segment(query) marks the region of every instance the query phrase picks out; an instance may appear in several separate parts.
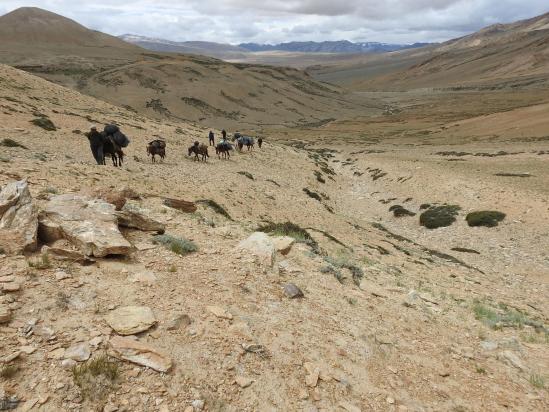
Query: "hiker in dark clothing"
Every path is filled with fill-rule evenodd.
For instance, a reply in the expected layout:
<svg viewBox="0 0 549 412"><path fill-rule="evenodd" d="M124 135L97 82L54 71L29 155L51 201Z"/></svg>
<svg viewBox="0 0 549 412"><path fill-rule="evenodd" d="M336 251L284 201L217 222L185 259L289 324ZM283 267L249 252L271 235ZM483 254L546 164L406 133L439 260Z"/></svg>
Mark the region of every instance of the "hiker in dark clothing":
<svg viewBox="0 0 549 412"><path fill-rule="evenodd" d="M227 133L224 128L221 133L222 133L222 136L223 140L226 140Z"/></svg>
<svg viewBox="0 0 549 412"><path fill-rule="evenodd" d="M261 148L263 143L263 139L261 137L259 138L258 139L258 144L259 148Z"/></svg>
<svg viewBox="0 0 549 412"><path fill-rule="evenodd" d="M211 146L215 146L215 136L212 130L211 132L210 130L209 135L209 145Z"/></svg>
<svg viewBox="0 0 549 412"><path fill-rule="evenodd" d="M85 134L90 143L90 147L93 155L98 165L105 165L104 159L104 155L103 148L105 141L105 139L103 135L97 131L96 127L92 127L89 133Z"/></svg>

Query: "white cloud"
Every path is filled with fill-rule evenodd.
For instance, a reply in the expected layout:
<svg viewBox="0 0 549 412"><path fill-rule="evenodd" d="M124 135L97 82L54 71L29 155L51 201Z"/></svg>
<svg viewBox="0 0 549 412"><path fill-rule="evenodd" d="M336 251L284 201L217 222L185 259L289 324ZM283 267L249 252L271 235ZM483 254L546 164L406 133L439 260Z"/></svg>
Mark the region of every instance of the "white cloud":
<svg viewBox="0 0 549 412"><path fill-rule="evenodd" d="M113 34L132 33L175 40L201 40L236 43L243 42L259 42L274 43L286 41L331 40L374 41L408 43L419 41L441 41L460 36L497 22L509 22L534 16L549 11L547 0L345 0L272 0L268 1L246 0L187 0L183 1L161 0L100 0L75 2L71 0L38 0L32 1L2 0L0 4L0 14L24 6L37 6L67 16L91 28Z"/></svg>

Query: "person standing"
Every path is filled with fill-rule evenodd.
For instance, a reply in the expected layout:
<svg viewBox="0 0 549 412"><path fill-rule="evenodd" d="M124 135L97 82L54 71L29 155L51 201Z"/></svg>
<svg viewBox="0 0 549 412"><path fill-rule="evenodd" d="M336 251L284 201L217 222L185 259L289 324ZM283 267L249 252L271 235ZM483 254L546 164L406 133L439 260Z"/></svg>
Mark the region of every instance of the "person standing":
<svg viewBox="0 0 549 412"><path fill-rule="evenodd" d="M94 126L95 127L91 127L90 132L86 134L86 138L87 137L90 143L90 148L95 160L98 165L105 165L104 158L104 153L103 148L105 141L105 139L103 135L96 130L98 129Z"/></svg>
<svg viewBox="0 0 549 412"><path fill-rule="evenodd" d="M225 140L226 140L227 134L227 133L224 128L221 133L222 133L222 139Z"/></svg>
<svg viewBox="0 0 549 412"><path fill-rule="evenodd" d="M213 131L210 131L209 134L209 145L211 146L215 146L215 136Z"/></svg>

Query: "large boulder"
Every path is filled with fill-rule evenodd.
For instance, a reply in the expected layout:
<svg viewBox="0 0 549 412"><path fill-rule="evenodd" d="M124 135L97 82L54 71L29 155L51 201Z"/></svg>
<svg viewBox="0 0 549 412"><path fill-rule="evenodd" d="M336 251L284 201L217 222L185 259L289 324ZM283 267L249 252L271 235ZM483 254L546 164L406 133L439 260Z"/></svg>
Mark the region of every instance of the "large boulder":
<svg viewBox="0 0 549 412"><path fill-rule="evenodd" d="M128 202L123 206L122 210L116 211L116 215L118 218L118 222L119 226L141 230L155 232L161 234L165 233L165 225L147 216L147 211L141 208L132 202Z"/></svg>
<svg viewBox="0 0 549 412"><path fill-rule="evenodd" d="M274 262L275 252L275 246L273 240L266 234L262 232L255 232L245 240L241 241L237 247L238 250L246 251L257 257L261 263L270 266L272 266Z"/></svg>
<svg viewBox="0 0 549 412"><path fill-rule="evenodd" d="M37 247L38 214L29 190L27 181L23 180L10 183L0 190L0 247L5 252L11 254L16 254L28 251L34 251Z"/></svg>
<svg viewBox="0 0 549 412"><path fill-rule="evenodd" d="M132 246L122 235L118 228L118 218L115 213L115 206L100 199L93 199L85 196L72 194L64 194L52 198L46 205L39 217L39 236L44 242L49 243L62 239L67 239L87 256L102 257L109 255L126 255L131 252Z"/></svg>

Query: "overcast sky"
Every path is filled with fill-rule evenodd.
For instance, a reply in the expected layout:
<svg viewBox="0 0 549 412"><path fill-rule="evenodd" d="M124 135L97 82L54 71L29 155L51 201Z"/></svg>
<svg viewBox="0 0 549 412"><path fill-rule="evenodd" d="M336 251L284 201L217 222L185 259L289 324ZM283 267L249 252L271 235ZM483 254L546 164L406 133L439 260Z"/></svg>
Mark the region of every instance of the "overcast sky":
<svg viewBox="0 0 549 412"><path fill-rule="evenodd" d="M461 36L497 22L509 22L549 12L549 0L320 0L81 0L40 0L36 1L0 0L0 15L22 6L37 6L67 16L91 28L115 35L130 33L179 41L201 40L235 44L243 42L275 43L288 41L327 40L374 41L394 43L435 42Z"/></svg>

